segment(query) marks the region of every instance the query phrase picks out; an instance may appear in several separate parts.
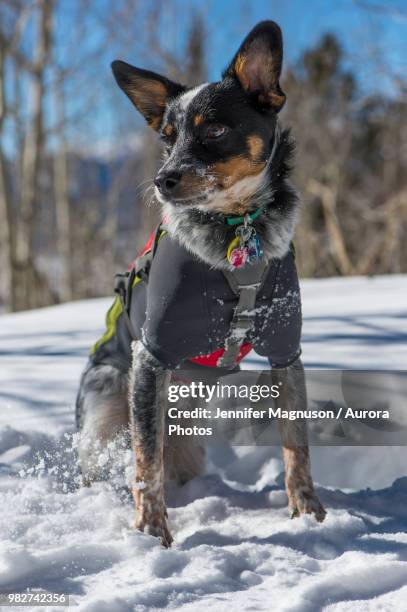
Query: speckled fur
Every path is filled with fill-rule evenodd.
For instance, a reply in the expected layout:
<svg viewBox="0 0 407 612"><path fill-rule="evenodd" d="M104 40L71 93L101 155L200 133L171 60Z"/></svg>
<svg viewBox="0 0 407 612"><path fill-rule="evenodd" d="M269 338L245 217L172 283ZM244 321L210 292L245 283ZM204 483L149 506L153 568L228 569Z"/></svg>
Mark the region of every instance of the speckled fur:
<svg viewBox="0 0 407 612"><path fill-rule="evenodd" d="M129 415L127 399L128 377L117 369L109 365L101 365L95 366L89 363L81 378L76 404L76 424L81 433L78 449L78 455L82 473L83 484L89 486L93 481L106 477L110 466L105 462L102 466L98 460L101 451L105 449L109 443L122 434L125 438L128 434Z"/></svg>
<svg viewBox="0 0 407 612"><path fill-rule="evenodd" d="M246 207L251 210L267 204L266 212L255 220L253 224L260 239L266 257L279 259L285 256L292 240L300 204L296 191L287 180L294 148L294 144L290 137L289 130L283 130L281 135L277 135L278 141L273 158L262 173L262 181ZM164 203L163 210L168 230L184 247L214 268L222 269L229 268L229 264L225 256L228 246L235 235L235 228L228 226L222 216L205 212L204 206L194 208L175 206L170 203Z"/></svg>
<svg viewBox="0 0 407 612"><path fill-rule="evenodd" d="M285 483L291 517L294 518L302 514L313 514L319 523L324 520L326 513L315 492L311 474L306 423L300 420L293 421L282 419L279 423L283 446L283 455L285 470ZM304 410L306 406L306 388L303 368L300 358L286 369L271 371L271 375L274 385L282 381L279 403L283 409L292 410Z"/></svg>
<svg viewBox="0 0 407 612"><path fill-rule="evenodd" d="M164 496L164 469L163 458L167 387L169 382L170 375L154 357L148 351L141 342L134 342L132 346L133 363L130 376L129 393L130 415L132 427L132 439L136 462L135 484L133 491L137 514L136 523L137 528L150 534L159 537L164 547L171 546L172 538L167 526Z"/></svg>

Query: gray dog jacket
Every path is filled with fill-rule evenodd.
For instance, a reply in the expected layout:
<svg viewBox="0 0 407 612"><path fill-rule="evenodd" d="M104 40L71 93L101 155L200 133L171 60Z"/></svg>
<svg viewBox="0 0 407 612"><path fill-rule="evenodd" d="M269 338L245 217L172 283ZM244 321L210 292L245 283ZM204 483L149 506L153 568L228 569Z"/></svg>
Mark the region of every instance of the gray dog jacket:
<svg viewBox="0 0 407 612"><path fill-rule="evenodd" d="M155 358L168 369L188 368L189 364L218 367L222 364L222 359L239 298L223 271L212 268L187 250L174 238L159 228L150 239L142 253L135 261L126 275L126 292L115 300L106 317L107 330L92 349L91 358L95 364L110 364L126 372L131 364L131 344L134 339L140 340ZM300 356L301 319L301 300L294 255L291 249L284 258L271 260L265 266L261 284L256 291L254 306L249 312L244 313L251 323L242 335L234 362L235 367L252 348L259 355L267 357L272 368L285 368Z"/></svg>

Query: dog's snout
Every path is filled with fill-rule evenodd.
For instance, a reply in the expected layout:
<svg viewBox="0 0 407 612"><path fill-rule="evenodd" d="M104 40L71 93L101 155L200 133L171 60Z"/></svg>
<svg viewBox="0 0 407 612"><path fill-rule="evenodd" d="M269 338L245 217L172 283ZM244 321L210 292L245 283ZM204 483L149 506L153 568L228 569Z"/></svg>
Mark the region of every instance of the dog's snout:
<svg viewBox="0 0 407 612"><path fill-rule="evenodd" d="M180 181L182 176L181 172L175 171L168 171L164 172L160 172L155 178L154 183L160 192L164 195L171 195L176 187Z"/></svg>

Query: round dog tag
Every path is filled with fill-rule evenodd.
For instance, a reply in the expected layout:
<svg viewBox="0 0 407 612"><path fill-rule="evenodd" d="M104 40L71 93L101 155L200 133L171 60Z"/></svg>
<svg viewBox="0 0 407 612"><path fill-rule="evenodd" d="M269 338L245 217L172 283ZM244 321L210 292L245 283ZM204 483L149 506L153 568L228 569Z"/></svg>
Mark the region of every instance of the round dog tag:
<svg viewBox="0 0 407 612"><path fill-rule="evenodd" d="M245 247L242 248L238 247L239 248L234 248L231 253L230 256L229 260L232 266L236 268L239 268L244 266L248 259L248 249Z"/></svg>

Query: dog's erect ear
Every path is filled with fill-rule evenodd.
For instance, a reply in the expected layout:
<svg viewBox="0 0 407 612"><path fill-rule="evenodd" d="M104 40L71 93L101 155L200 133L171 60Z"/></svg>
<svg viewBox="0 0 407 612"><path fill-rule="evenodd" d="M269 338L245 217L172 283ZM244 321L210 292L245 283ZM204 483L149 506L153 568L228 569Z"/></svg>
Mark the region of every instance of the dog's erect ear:
<svg viewBox="0 0 407 612"><path fill-rule="evenodd" d="M116 60L111 65L113 73L118 84L147 121L150 127L156 130L159 129L165 109L167 100L176 96L184 91L184 87L164 77L153 72L134 67L122 61Z"/></svg>
<svg viewBox="0 0 407 612"><path fill-rule="evenodd" d="M247 36L227 69L223 73L222 77L233 77L237 79L244 90L250 94L257 97L258 103L263 107L272 107L277 113L284 104L286 97L280 86L279 81L282 66L283 50L282 34L279 26L274 21L262 21Z"/></svg>

